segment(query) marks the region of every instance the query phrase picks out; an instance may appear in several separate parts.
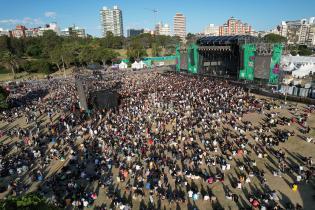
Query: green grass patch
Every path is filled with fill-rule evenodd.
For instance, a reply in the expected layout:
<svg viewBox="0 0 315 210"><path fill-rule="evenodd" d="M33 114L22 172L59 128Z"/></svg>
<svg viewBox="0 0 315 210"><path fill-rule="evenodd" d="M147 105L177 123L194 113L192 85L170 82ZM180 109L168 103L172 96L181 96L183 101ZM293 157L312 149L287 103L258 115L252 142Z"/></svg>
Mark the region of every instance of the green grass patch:
<svg viewBox="0 0 315 210"><path fill-rule="evenodd" d="M0 66L0 74L7 74L11 72L11 71L2 66Z"/></svg>

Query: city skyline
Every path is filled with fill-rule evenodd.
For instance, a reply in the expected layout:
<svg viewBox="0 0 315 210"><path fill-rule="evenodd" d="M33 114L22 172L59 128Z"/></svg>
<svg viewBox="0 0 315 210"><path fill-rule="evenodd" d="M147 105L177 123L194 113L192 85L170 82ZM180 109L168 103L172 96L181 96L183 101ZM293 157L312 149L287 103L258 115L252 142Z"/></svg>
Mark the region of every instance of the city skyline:
<svg viewBox="0 0 315 210"><path fill-rule="evenodd" d="M304 0L298 2L291 0L274 2L270 0L262 2L255 2L255 6L251 1L246 0L239 2L235 2L228 0L217 2L205 2L198 0L190 3L177 0L171 1L162 1L148 3L142 0L133 1L119 0L114 1L110 0L106 1L102 1L94 0L81 2L70 0L65 2L60 0L51 1L43 0L32 0L25 4L25 1L19 0L0 0L1 5L5 5L5 9L0 13L0 28L8 29L14 28L16 24L22 24L28 27L34 27L43 25L52 22L57 22L61 29L74 24L84 27L87 33L100 38L101 34L99 11L103 6L112 7L116 5L123 11L124 31L125 36L127 29L133 28L146 28L153 29L156 22L161 21L173 26L173 17L178 12L184 14L187 20L187 33L191 32L194 33L202 32L206 26L212 23L216 25L222 25L228 18L232 16L250 24L256 31L265 30L271 30L283 20L296 20L315 16L313 9L315 6L315 2ZM158 9L156 17L150 9ZM19 7L15 5L24 5Z"/></svg>

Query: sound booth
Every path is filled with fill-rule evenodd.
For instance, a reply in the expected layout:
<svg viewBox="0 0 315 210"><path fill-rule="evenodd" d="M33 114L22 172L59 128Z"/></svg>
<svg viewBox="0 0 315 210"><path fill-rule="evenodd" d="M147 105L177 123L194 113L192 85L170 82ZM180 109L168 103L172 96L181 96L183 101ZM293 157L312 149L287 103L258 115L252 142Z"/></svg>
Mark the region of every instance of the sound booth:
<svg viewBox="0 0 315 210"><path fill-rule="evenodd" d="M90 105L95 108L98 109L113 109L119 106L119 94L116 92L118 91L107 89L109 90L103 90L92 92L90 95Z"/></svg>

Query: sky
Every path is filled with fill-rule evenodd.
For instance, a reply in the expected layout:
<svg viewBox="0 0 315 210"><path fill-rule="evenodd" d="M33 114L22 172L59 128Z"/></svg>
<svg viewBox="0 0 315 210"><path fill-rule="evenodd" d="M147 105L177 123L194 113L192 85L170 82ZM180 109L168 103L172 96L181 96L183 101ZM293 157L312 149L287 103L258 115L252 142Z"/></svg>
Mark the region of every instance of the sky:
<svg viewBox="0 0 315 210"><path fill-rule="evenodd" d="M130 28L145 28L152 29L155 22L161 21L169 24L173 29L173 18L176 12L182 13L186 16L187 28L187 32L197 33L203 31L205 27L211 23L221 25L226 22L229 17L233 16L241 20L250 24L256 31L273 29L284 20L295 20L315 16L315 0L0 0L0 28L7 29L12 29L18 24L23 24L29 27L43 26L44 24L52 22L57 22L61 29L74 24L78 26L86 29L86 33L96 36L101 35L99 10L104 6L111 7L116 5L122 10L123 14L124 31ZM156 19L151 9L158 9Z"/></svg>

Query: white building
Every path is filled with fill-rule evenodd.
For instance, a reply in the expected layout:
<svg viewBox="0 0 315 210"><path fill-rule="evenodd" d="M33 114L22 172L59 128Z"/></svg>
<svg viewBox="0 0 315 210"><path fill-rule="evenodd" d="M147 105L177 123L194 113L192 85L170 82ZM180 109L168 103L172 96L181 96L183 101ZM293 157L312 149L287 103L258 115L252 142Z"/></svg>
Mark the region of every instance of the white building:
<svg viewBox="0 0 315 210"><path fill-rule="evenodd" d="M313 43L314 37L314 30L313 28L315 27L314 23L315 17L312 17L308 19L309 20L305 19L292 21L282 21L280 25L275 29L269 32L280 35L287 38L288 40L288 44L299 44L303 45L305 44L314 46L314 41Z"/></svg>
<svg viewBox="0 0 315 210"><path fill-rule="evenodd" d="M250 35L255 37L259 37L260 33L254 30L251 30L250 33Z"/></svg>
<svg viewBox="0 0 315 210"><path fill-rule="evenodd" d="M299 38L298 43L301 44L306 44L307 38L308 40L308 35L310 26L309 22L305 19L302 19L301 22L301 24L299 32Z"/></svg>
<svg viewBox="0 0 315 210"><path fill-rule="evenodd" d="M148 29L144 29L144 33L145 33L153 35L155 34L155 30Z"/></svg>
<svg viewBox="0 0 315 210"><path fill-rule="evenodd" d="M170 36L171 34L170 26L168 24L164 24L164 26L163 24L161 28L160 26L159 34L161 35Z"/></svg>
<svg viewBox="0 0 315 210"><path fill-rule="evenodd" d="M163 24L162 22L158 22L160 23L156 24L155 29L155 34L157 35L161 35L170 36L171 34L170 26L167 24Z"/></svg>
<svg viewBox="0 0 315 210"><path fill-rule="evenodd" d="M160 30L161 27L162 29L162 22L160 22L155 25L154 33L155 35L159 35L160 33L161 28Z"/></svg>
<svg viewBox="0 0 315 210"><path fill-rule="evenodd" d="M33 36L42 36L44 32L50 30L54 31L57 35L60 35L61 33L59 26L58 27L57 23L49 23L51 24L46 24L44 27L40 28L39 29L37 34Z"/></svg>
<svg viewBox="0 0 315 210"><path fill-rule="evenodd" d="M176 13L175 17L174 15L174 36L179 36L184 43L186 40L186 18L183 14L179 13Z"/></svg>
<svg viewBox="0 0 315 210"><path fill-rule="evenodd" d="M287 37L288 26L287 25L285 21L282 21L281 23L280 34L281 36L286 37Z"/></svg>
<svg viewBox="0 0 315 210"><path fill-rule="evenodd" d="M204 33L204 35L211 36L219 36L219 26L215 26L214 24L210 24L205 28Z"/></svg>
<svg viewBox="0 0 315 210"><path fill-rule="evenodd" d="M123 24L122 11L117 7L119 6L114 6L113 9L110 9L106 7L103 7L100 11L101 22L102 32L102 36L105 37L107 32L112 32L114 36L123 36Z"/></svg>
<svg viewBox="0 0 315 210"><path fill-rule="evenodd" d="M312 25L311 25L309 29L308 38L306 42L307 45L311 46L315 46L315 24L314 24Z"/></svg>
<svg viewBox="0 0 315 210"><path fill-rule="evenodd" d="M73 26L68 27L62 30L61 32L61 36L71 36L85 38L86 36L85 29L81 28L77 26L73 25Z"/></svg>

